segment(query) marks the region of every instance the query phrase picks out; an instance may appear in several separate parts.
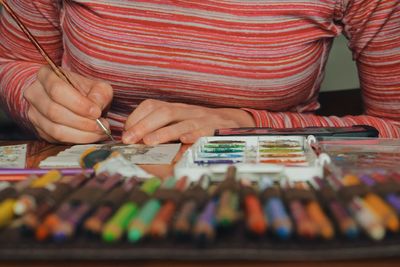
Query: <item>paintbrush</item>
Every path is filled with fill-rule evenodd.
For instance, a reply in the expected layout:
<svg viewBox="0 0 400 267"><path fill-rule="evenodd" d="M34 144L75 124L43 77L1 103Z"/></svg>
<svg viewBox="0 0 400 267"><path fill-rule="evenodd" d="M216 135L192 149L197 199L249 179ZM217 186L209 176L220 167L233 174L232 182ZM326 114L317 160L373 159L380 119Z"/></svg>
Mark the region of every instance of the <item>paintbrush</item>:
<svg viewBox="0 0 400 267"><path fill-rule="evenodd" d="M71 86L76 89L77 88L68 77L64 71L59 67L55 63L50 57L37 40L19 18L18 16L11 8L6 2L5 0L0 0L0 5L1 3L7 12L8 12L28 38L37 49L59 78L63 79L66 82ZM115 141L111 134L111 131L98 119L96 119L96 122L99 126L109 138L113 141Z"/></svg>

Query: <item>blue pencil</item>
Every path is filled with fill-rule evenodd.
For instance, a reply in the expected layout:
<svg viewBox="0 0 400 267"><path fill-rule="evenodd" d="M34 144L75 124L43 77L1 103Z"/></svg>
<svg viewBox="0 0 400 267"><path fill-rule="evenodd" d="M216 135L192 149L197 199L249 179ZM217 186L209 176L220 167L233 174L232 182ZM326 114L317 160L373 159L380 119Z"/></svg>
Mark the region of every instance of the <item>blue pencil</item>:
<svg viewBox="0 0 400 267"><path fill-rule="evenodd" d="M270 222L275 235L276 235L281 239L285 240L289 238L292 234L293 230L293 226L289 216L284 205L282 201L279 197L271 197L265 201L263 207L264 213L267 218ZM265 191L266 189L274 187L272 180L267 177L263 177L260 182L260 190Z"/></svg>

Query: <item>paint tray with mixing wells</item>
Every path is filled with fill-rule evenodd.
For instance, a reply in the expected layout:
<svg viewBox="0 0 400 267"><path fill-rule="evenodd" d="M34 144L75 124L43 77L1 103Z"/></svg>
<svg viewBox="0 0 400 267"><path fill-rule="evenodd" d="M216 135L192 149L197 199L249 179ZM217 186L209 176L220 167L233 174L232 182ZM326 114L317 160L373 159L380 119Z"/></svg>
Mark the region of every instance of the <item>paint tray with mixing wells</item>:
<svg viewBox="0 0 400 267"><path fill-rule="evenodd" d="M235 165L239 174L244 175L250 179L257 179L264 175L268 175L273 178L288 177L293 180L308 180L315 176L323 176L323 166L326 161L326 157L323 154L318 156L310 146L315 140L314 136L305 137L300 136L214 136L212 137L202 137L185 152L180 161L176 164L174 169L175 175L179 177L187 176L194 181L204 174L210 174L216 180L223 179L223 175L229 165Z"/></svg>

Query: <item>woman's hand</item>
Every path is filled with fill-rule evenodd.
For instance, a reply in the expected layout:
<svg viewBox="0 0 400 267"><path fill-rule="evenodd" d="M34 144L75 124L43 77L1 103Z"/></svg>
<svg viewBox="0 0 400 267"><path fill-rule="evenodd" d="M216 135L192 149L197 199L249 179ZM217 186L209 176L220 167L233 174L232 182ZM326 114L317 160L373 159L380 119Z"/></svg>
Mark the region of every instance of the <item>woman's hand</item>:
<svg viewBox="0 0 400 267"><path fill-rule="evenodd" d="M100 117L103 110L108 106L112 99L113 95L113 91L111 86L105 83L91 80L77 74L66 72L78 90L72 87L56 75L48 66L44 66L39 70L36 81L30 87L25 90L24 95L29 104L28 116L30 120L35 127L40 137L50 142L63 143L92 143L108 138L94 120ZM108 121L101 119L104 124L109 127Z"/></svg>
<svg viewBox="0 0 400 267"><path fill-rule="evenodd" d="M128 118L125 124L125 131L122 138L123 142L128 144L135 143L141 140L146 144L153 145L170 141L179 140L183 143L194 143L199 137L214 134L215 129L222 128L247 127L254 127L255 123L251 115L245 111L239 109L221 108L217 109L178 103L171 103L150 99L142 102Z"/></svg>

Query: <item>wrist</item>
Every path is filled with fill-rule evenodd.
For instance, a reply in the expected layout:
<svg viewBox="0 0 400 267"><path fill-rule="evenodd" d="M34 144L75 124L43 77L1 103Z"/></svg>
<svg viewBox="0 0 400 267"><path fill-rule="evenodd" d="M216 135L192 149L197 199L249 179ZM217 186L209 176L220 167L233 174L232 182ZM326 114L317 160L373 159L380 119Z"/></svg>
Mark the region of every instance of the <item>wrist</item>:
<svg viewBox="0 0 400 267"><path fill-rule="evenodd" d="M256 122L253 117L250 113L246 111L241 109L227 108L222 108L218 110L227 118L234 121L238 124L238 127L256 127Z"/></svg>

